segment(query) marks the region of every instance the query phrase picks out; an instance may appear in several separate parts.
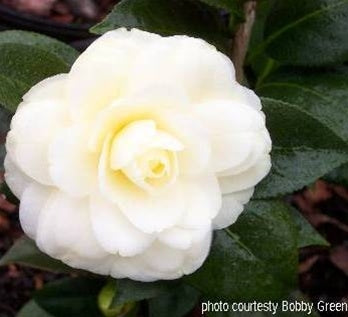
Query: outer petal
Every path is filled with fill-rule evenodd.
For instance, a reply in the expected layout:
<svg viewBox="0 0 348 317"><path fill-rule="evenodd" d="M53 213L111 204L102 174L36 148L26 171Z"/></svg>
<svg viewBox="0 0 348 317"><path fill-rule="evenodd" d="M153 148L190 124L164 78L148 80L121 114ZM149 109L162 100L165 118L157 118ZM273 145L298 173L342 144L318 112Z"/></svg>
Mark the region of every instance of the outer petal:
<svg viewBox="0 0 348 317"><path fill-rule="evenodd" d="M133 256L142 252L148 248L156 237L145 233L134 227L115 204L111 204L98 194L96 192L91 199L91 203L90 207L91 211L91 218L93 230L98 241L105 250L110 253L115 254L119 253L122 256Z"/></svg>
<svg viewBox="0 0 348 317"><path fill-rule="evenodd" d="M111 273L111 276L118 278L128 277L137 280L147 282L162 279L174 279L179 278L186 274L190 274L200 267L208 255L211 241L211 231L209 231L203 238L193 244L189 249L181 250L169 247L159 242L154 243L145 253L131 258L120 258L115 264Z"/></svg>
<svg viewBox="0 0 348 317"><path fill-rule="evenodd" d="M48 185L53 185L49 172L48 163L48 147L52 139L60 129L62 129L68 122L67 114L65 105L59 101L46 99L40 102L35 102L27 104L19 109L14 116L11 123L11 129L7 136L6 149L10 153L11 157L27 175L31 177L38 182Z"/></svg>
<svg viewBox="0 0 348 317"><path fill-rule="evenodd" d="M20 169L11 159L9 154L7 154L4 161L5 175L5 179L7 184L10 188L11 190L18 199L20 199L23 193L26 188L32 181L27 175L23 173Z"/></svg>
<svg viewBox="0 0 348 317"><path fill-rule="evenodd" d="M187 229L179 227L175 227L171 228L165 230L159 234L159 241L168 246L177 249L181 249L185 250L191 247L193 243L194 243L203 239L211 229L210 225L197 229Z"/></svg>
<svg viewBox="0 0 348 317"><path fill-rule="evenodd" d="M208 174L203 176L181 180L180 186L183 190L185 194L186 211L183 215L179 225L186 228L204 228L210 225L212 220L217 214L221 206L221 193L217 179L214 174Z"/></svg>
<svg viewBox="0 0 348 317"><path fill-rule="evenodd" d="M31 88L23 97L23 103L21 103L20 107L25 105L30 102L38 102L46 99L50 100L54 99L55 100L64 100L66 96L66 92L67 74L59 74L54 76L53 76L43 80Z"/></svg>
<svg viewBox="0 0 348 317"><path fill-rule="evenodd" d="M27 235L33 239L35 239L37 234L38 224L40 215L45 206L46 202L48 201L50 196L52 192L52 188L38 184L35 181L26 188L21 198L21 202L19 211L19 215L22 228Z"/></svg>
<svg viewBox="0 0 348 317"><path fill-rule="evenodd" d="M209 99L229 97L233 96L231 89L235 82L234 69L232 62L226 56L219 52L212 46L202 40L190 38L186 36L173 36L160 39L154 42L146 48L135 62L129 76L130 80L127 92L133 93L158 84L158 79L161 78L161 82L173 87L180 87L184 89L192 102L196 102Z"/></svg>
<svg viewBox="0 0 348 317"><path fill-rule="evenodd" d="M266 146L268 143L260 137L265 129L265 121L262 113L242 104L227 100L217 100L213 102L202 103L196 106L194 110L194 114L202 123L208 131L212 147L212 164L215 171L220 172L229 169L237 173L245 170L248 166L253 165L260 156L270 150Z"/></svg>
<svg viewBox="0 0 348 317"><path fill-rule="evenodd" d="M259 182L269 173L271 166L271 162L270 155L264 155L259 162L249 169L239 174L230 176L222 177L219 178L221 189L223 193L229 193L236 192L255 186Z"/></svg>
<svg viewBox="0 0 348 317"><path fill-rule="evenodd" d="M255 94L255 92L237 83L236 83L232 89L233 91L233 100L248 106L255 109L256 110L261 110L262 107L260 98Z"/></svg>
<svg viewBox="0 0 348 317"><path fill-rule="evenodd" d="M90 220L89 208L87 199L81 199L73 198L59 191L55 191L51 195L41 212L39 220L37 235L37 243L40 249L53 257L60 259L73 258L85 258L98 259L107 255L107 254L99 245L94 235Z"/></svg>
<svg viewBox="0 0 348 317"><path fill-rule="evenodd" d="M89 151L87 146L89 133L89 126L86 124L78 124L71 127L66 128L57 135L50 145L49 150L49 172L55 186L73 196L83 196L91 193L92 190L97 182L98 159L98 155Z"/></svg>
<svg viewBox="0 0 348 317"><path fill-rule="evenodd" d="M222 201L222 206L218 214L214 219L213 221L213 225L214 229L221 229L229 226L233 224L237 219L242 212L244 208L242 203L236 199L236 197L232 194L228 195L224 195Z"/></svg>
<svg viewBox="0 0 348 317"><path fill-rule="evenodd" d="M116 99L124 94L124 88L128 80L129 70L138 54L140 54L144 48L160 36L138 30L127 31L124 27L114 31L110 31L95 41L77 60L74 64L69 74L69 83L68 90L72 114L76 120L82 120L94 117L96 113Z"/></svg>

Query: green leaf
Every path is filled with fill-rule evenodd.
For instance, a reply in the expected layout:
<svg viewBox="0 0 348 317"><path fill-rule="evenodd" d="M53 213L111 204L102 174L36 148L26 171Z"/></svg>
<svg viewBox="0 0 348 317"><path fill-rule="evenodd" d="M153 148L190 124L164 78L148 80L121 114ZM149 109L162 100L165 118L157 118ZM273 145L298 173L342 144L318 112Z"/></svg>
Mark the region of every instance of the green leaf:
<svg viewBox="0 0 348 317"><path fill-rule="evenodd" d="M297 231L287 207L284 203L276 201L254 201L249 204L236 223L226 230L217 231L215 236L210 254L204 265L197 272L186 278L187 282L194 286L209 298L220 300L248 301L278 299L287 295L294 286L296 278L297 264Z"/></svg>
<svg viewBox="0 0 348 317"><path fill-rule="evenodd" d="M341 67L336 69L315 71L311 70L304 71L303 69L285 69L274 74L267 79L268 80L258 87L257 93L263 96L281 100L289 103L298 105L304 110L308 112L319 121L329 128L344 141L348 142L348 126L347 122L348 114L348 67Z"/></svg>
<svg viewBox="0 0 348 317"><path fill-rule="evenodd" d="M191 36L202 38L215 45L222 50L226 49L228 37L224 20L220 13L211 7L197 1L185 0L122 0L116 5L112 11L102 22L91 28L91 32L101 34L119 27L134 28L138 28L147 31L167 35L185 34Z"/></svg>
<svg viewBox="0 0 348 317"><path fill-rule="evenodd" d="M65 273L70 273L76 271L61 262L61 261L56 260L41 252L36 246L34 241L25 236L24 236L17 241L11 248L0 260L0 266L7 265L13 263L40 269L54 272Z"/></svg>
<svg viewBox="0 0 348 317"><path fill-rule="evenodd" d="M21 101L23 95L30 89L30 85L24 83L14 78L9 78L3 75L0 68L0 103L4 105L9 111L14 112ZM0 50L1 51L1 45Z"/></svg>
<svg viewBox="0 0 348 317"><path fill-rule="evenodd" d="M47 311L56 317L65 317L69 316L80 317L100 317L102 316L97 304L97 296L104 283L103 279L90 278L84 277L79 277L75 278L67 278L47 284L43 289L34 294L34 298L37 303Z"/></svg>
<svg viewBox="0 0 348 317"><path fill-rule="evenodd" d="M68 65L72 65L79 55L79 52L72 47L68 45L53 38L41 34L25 31L13 30L6 31L0 32L0 45L5 44L20 44L39 48L45 51L47 51L55 55L60 59L61 59Z"/></svg>
<svg viewBox="0 0 348 317"><path fill-rule="evenodd" d="M4 108L0 106L0 171L4 170L3 165L4 159L6 154L5 143L7 132L9 131L10 127L11 117L12 117L10 112ZM0 82L0 96L2 87Z"/></svg>
<svg viewBox="0 0 348 317"><path fill-rule="evenodd" d="M266 26L266 39L261 48L267 47L268 54L273 58L285 64L291 65L312 66L324 65L338 63L347 60L348 56L348 39L347 35L348 23L348 0L317 0L287 1L277 0L269 17Z"/></svg>
<svg viewBox="0 0 348 317"><path fill-rule="evenodd" d="M226 10L226 11L235 15L239 18L243 18L244 16L243 9L243 5L245 1L246 0L199 0L211 6L221 9Z"/></svg>
<svg viewBox="0 0 348 317"><path fill-rule="evenodd" d="M291 214L296 225L299 234L298 235L298 248L301 248L314 245L321 246L329 246L329 244L303 216L296 209L291 207L290 210L291 210Z"/></svg>
<svg viewBox="0 0 348 317"><path fill-rule="evenodd" d="M53 316L44 310L33 300L31 300L20 310L16 316L17 317L53 317Z"/></svg>
<svg viewBox="0 0 348 317"><path fill-rule="evenodd" d="M152 317L164 316L169 317L184 317L194 308L197 303L199 299L199 292L193 288L188 285L180 284L179 286L174 288L169 292L149 300L149 316Z"/></svg>
<svg viewBox="0 0 348 317"><path fill-rule="evenodd" d="M273 141L272 158L272 168L270 174L257 186L254 198L263 198L279 196L298 190L311 183L347 161L348 159L348 151L346 143L329 127L299 105L280 101L275 99L263 98L263 109L266 115L267 121L267 126L269 130Z"/></svg>
<svg viewBox="0 0 348 317"><path fill-rule="evenodd" d="M112 301L110 307L116 307L122 305L126 303L138 301L155 297L165 292L169 291L172 286L177 284L176 282L164 281L152 282L144 283L127 279L119 279L121 280L116 280L114 285L115 289L114 296Z"/></svg>
<svg viewBox="0 0 348 317"><path fill-rule="evenodd" d="M56 40L43 36L32 33L21 31L5 31L0 33L0 103L13 113L15 111L24 93L41 80L56 74L68 72L71 65L77 56L76 51L68 46Z"/></svg>
<svg viewBox="0 0 348 317"><path fill-rule="evenodd" d="M324 179L328 181L329 182L334 183L348 187L348 164L345 164L335 169L328 174L324 176Z"/></svg>

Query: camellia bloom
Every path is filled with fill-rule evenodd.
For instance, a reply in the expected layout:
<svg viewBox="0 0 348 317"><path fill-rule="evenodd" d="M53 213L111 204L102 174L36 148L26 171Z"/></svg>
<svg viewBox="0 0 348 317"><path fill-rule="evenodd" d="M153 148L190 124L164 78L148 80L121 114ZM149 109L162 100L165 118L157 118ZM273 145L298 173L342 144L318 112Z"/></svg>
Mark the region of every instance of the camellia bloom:
<svg viewBox="0 0 348 317"><path fill-rule="evenodd" d="M269 172L271 144L259 98L251 91L236 83L233 65L229 59L203 40L182 36L163 37L135 29L128 31L122 28L107 33L93 43L77 60L68 74L60 74L40 82L27 93L14 116L7 139L6 182L21 201L20 208L20 220L26 234L35 240L42 251L74 267L119 278L126 277L143 281L162 279L174 279L193 272L201 266L209 252L213 229L228 227L234 222L253 193L254 186Z"/></svg>

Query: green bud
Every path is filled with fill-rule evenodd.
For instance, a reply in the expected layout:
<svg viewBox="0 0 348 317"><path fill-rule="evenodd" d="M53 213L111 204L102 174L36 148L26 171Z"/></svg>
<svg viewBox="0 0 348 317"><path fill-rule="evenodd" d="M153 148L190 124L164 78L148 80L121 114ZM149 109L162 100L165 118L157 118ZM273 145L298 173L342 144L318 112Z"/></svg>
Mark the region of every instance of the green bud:
<svg viewBox="0 0 348 317"><path fill-rule="evenodd" d="M130 302L113 307L111 307L112 301L117 295L117 285L115 280L111 280L103 287L98 296L98 304L100 309L105 317L124 317L128 315L136 306L136 302Z"/></svg>

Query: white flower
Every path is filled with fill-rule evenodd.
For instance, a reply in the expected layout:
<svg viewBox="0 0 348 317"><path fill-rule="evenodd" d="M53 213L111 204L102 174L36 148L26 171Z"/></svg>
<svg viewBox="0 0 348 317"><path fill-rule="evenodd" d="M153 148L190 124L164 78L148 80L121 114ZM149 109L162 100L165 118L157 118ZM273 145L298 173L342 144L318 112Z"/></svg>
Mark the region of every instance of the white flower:
<svg viewBox="0 0 348 317"><path fill-rule="evenodd" d="M227 57L202 40L183 36L164 37L134 29L130 31L122 28L107 33L92 44L76 61L69 74L61 74L42 81L26 94L14 117L7 139L6 180L11 189L20 199L20 220L26 234L35 240L40 250L72 266L119 278L126 277L143 281L162 279L174 279L193 272L201 266L209 251L213 229L227 227L235 221L252 195L254 187L269 171L271 144L259 98L251 91L236 83L233 65ZM222 200L223 193L228 195Z"/></svg>

